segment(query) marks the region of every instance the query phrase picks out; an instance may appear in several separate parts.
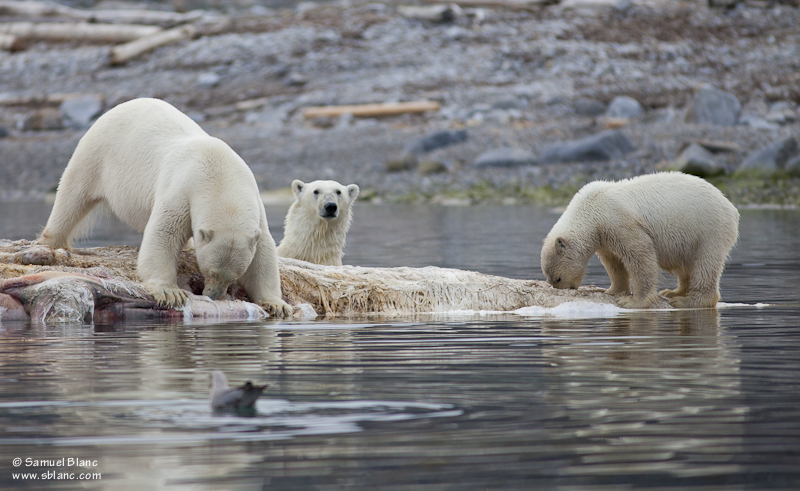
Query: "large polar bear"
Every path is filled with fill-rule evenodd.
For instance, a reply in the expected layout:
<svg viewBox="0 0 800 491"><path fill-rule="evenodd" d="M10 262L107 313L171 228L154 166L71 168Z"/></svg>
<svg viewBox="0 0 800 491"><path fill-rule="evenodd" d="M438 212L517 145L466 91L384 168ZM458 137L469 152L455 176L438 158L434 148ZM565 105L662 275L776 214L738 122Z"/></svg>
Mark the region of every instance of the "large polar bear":
<svg viewBox="0 0 800 491"><path fill-rule="evenodd" d="M678 277L678 289L660 291L673 306L681 308L714 307L719 299L719 280L728 256L738 237L738 212L720 191L703 179L677 172L668 172L641 176L617 182L596 181L585 185L573 198L565 211L544 240L541 255L542 270L548 282L556 288L577 288L581 283L589 259L596 252L612 280L608 294L630 294L632 285L633 295L620 298L618 304L630 308L649 308L658 301L657 285L661 268Z"/></svg>
<svg viewBox="0 0 800 491"><path fill-rule="evenodd" d="M292 189L295 199L289 210L285 219L285 235L277 249L278 256L302 260L323 265L341 266L346 236L352 221L352 205L360 192L357 184L343 185L335 181L321 180L305 183L300 180L293 180Z"/></svg>
<svg viewBox="0 0 800 491"><path fill-rule="evenodd" d="M193 238L199 267L205 279L204 294L216 299L224 296L229 286L237 280L252 300L273 315L288 316L292 309L282 298L275 243L269 232L265 213L254 176L244 161L224 142L207 134L192 120L170 104L156 99L142 98L120 104L99 118L81 139L61 178L53 209L39 242L55 248L69 248L76 227L95 206L102 203L124 222L144 233L137 264L138 275L157 302L169 307L182 307L188 299L188 292L178 287L176 269L179 254L189 239Z"/></svg>

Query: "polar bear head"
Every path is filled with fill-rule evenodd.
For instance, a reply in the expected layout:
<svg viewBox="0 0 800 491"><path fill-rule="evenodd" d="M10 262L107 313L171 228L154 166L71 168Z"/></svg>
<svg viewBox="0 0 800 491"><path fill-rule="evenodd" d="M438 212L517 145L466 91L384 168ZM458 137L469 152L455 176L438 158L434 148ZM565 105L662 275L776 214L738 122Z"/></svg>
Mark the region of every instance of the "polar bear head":
<svg viewBox="0 0 800 491"><path fill-rule="evenodd" d="M571 242L567 237L551 233L544 239L541 254L541 267L547 282L557 289L577 289L582 282L588 262L584 251Z"/></svg>
<svg viewBox="0 0 800 491"><path fill-rule="evenodd" d="M312 215L319 219L327 222L336 221L341 217L349 223L351 218L350 209L351 204L355 201L359 193L359 186L355 184L345 186L335 181L329 180L319 180L308 183L295 179L292 183L292 190L296 200L295 204L302 209L304 216L308 219L312 219Z"/></svg>
<svg viewBox="0 0 800 491"><path fill-rule="evenodd" d="M199 268L205 280L203 294L213 299L222 299L226 294L229 286L242 276L246 272L254 258L257 246L262 234L257 221L238 229L235 218L229 223L218 223L215 228L198 228L193 234L196 256Z"/></svg>

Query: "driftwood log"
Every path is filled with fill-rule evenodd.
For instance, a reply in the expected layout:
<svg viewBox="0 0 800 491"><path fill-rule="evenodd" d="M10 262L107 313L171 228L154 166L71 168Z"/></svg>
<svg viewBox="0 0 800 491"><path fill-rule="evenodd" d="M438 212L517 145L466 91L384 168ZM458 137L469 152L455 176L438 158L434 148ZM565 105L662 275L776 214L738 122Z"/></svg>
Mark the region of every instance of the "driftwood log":
<svg viewBox="0 0 800 491"><path fill-rule="evenodd" d="M0 34L0 49L7 51L18 51L24 49L25 45L25 41L17 36L9 34Z"/></svg>
<svg viewBox="0 0 800 491"><path fill-rule="evenodd" d="M18 96L7 94L0 94L0 106L42 106L46 105L53 106L57 106L68 100L91 96L102 99L104 94L76 93L55 93L53 94L44 94L36 96Z"/></svg>
<svg viewBox="0 0 800 491"><path fill-rule="evenodd" d="M510 311L529 306L551 308L570 301L616 304L614 298L595 287L582 287L576 290L557 290L540 281L511 279L467 271L435 267L415 268L370 268L350 266L322 266L279 257L283 294L288 302L296 307L296 313L312 309L317 315L410 314L461 311ZM166 312L158 308L139 282L136 273L137 247L109 247L69 250L53 249L26 241L0 241L0 312L4 303L16 308L8 308L4 318L14 315L24 317L24 313L44 323L85 320L87 313L111 321L144 316L149 310L153 317L185 318L186 312ZM190 308L204 316L227 309L230 315L222 318L238 318L253 314L254 304L221 304L199 296L203 289L203 281L193 251L183 251L177 268L179 285L193 293ZM244 298L242 291L230 291L233 298ZM67 308L52 307L66 304Z"/></svg>
<svg viewBox="0 0 800 491"><path fill-rule="evenodd" d="M330 117L340 116L346 114L351 114L355 117L376 117L396 115L411 113L421 113L429 111L438 111L440 108L440 103L432 101L415 101L411 102L382 103L353 105L329 106L316 106L304 108L302 112L303 116L308 119L318 117Z"/></svg>
<svg viewBox="0 0 800 491"><path fill-rule="evenodd" d="M76 23L68 23L46 22L41 23L29 22L10 22L8 23L0 23L0 34L12 35L22 39L27 39L51 41L79 41L101 43L119 43L126 42L159 32L162 28L155 26L130 24L126 25L97 24L84 22Z"/></svg>
<svg viewBox="0 0 800 491"><path fill-rule="evenodd" d="M480 7L497 8L515 10L528 10L537 9L541 7L560 3L560 0L454 0L428 0L432 3L439 4L456 4L462 7Z"/></svg>
<svg viewBox="0 0 800 491"><path fill-rule="evenodd" d="M191 25L185 25L159 32L139 38L124 44L116 46L111 49L111 63L115 65L121 64L152 50L158 47L184 40L191 39L197 32L195 27Z"/></svg>
<svg viewBox="0 0 800 491"><path fill-rule="evenodd" d="M80 20L88 22L98 22L118 24L141 24L158 25L164 27L168 27L197 20L205 14L201 11L195 11L184 13L150 10L135 9L131 10L86 10L69 7L53 2L0 0L0 15L12 16L41 17L60 17Z"/></svg>

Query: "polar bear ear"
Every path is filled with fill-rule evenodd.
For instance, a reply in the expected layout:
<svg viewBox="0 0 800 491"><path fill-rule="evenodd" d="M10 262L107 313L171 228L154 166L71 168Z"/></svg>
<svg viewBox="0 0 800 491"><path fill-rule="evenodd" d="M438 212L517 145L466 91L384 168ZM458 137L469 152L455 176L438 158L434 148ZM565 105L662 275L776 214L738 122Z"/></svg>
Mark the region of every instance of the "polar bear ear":
<svg viewBox="0 0 800 491"><path fill-rule="evenodd" d="M359 194L360 190L359 186L355 184L351 184L347 186L348 193L351 200L355 200Z"/></svg>
<svg viewBox="0 0 800 491"><path fill-rule="evenodd" d="M214 232L213 230L202 229L198 229L198 236L201 243L206 243L210 242L213 238Z"/></svg>
<svg viewBox="0 0 800 491"><path fill-rule="evenodd" d="M299 197L299 196L304 188L305 187L305 183L298 179L292 182L292 190L295 197Z"/></svg>
<svg viewBox="0 0 800 491"><path fill-rule="evenodd" d="M556 248L556 252L561 253L565 252L567 250L568 244L566 240L560 237L556 239L555 248Z"/></svg>

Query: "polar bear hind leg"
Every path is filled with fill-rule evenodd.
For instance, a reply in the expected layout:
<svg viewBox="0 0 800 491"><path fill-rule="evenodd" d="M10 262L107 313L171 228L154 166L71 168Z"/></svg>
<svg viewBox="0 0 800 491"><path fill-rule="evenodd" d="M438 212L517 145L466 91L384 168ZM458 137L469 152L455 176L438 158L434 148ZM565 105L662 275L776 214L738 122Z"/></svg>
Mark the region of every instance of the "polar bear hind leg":
<svg viewBox="0 0 800 491"><path fill-rule="evenodd" d="M685 267L677 268L673 273L678 277L678 286L675 290L665 289L659 292L659 295L663 296L669 299L673 298L686 296L690 289L690 269Z"/></svg>
<svg viewBox="0 0 800 491"><path fill-rule="evenodd" d="M717 250L709 251L701 249L697 254L697 259L692 266L689 272L689 285L687 293L683 296L676 296L669 299L670 304L677 308L714 308L721 297L719 291L719 283L727 256L722 254Z"/></svg>
<svg viewBox="0 0 800 491"><path fill-rule="evenodd" d="M617 303L624 308L644 309L653 307L658 301L657 285L661 269L658 264L656 251L652 241L645 232L628 234L628 239L624 245L620 245L618 250L611 250L611 253L618 257L624 268L630 275L632 290L632 296L625 296L618 299Z"/></svg>
<svg viewBox="0 0 800 491"><path fill-rule="evenodd" d="M38 240L39 243L55 248L70 249L72 238L76 235L78 226L86 217L102 200L93 196L88 186L91 180L74 172L74 168L66 170L60 182L54 205L47 223Z"/></svg>

